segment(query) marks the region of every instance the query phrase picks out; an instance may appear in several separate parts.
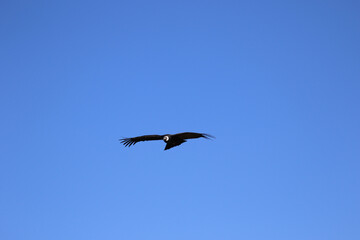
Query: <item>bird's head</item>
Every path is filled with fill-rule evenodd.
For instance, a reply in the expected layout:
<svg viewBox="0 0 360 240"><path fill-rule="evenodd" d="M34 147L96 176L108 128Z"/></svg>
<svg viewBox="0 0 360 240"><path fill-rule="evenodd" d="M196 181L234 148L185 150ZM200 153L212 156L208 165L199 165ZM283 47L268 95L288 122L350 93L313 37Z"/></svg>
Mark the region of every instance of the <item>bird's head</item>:
<svg viewBox="0 0 360 240"><path fill-rule="evenodd" d="M170 138L168 135L165 135L163 138L164 142L168 142Z"/></svg>

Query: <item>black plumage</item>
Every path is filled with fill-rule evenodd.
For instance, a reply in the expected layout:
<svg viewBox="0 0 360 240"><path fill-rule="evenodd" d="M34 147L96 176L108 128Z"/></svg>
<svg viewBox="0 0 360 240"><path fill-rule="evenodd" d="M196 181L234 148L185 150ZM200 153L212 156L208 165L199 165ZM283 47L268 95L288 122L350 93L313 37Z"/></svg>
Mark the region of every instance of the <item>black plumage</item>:
<svg viewBox="0 0 360 240"><path fill-rule="evenodd" d="M186 139L203 138L209 139L214 138L214 137L208 134L202 133L188 132L185 132L181 133L174 134L156 135L146 135L130 138L123 138L118 140L124 145L124 146L129 147L141 141L163 140L166 144L165 149L163 150L167 150L173 147L178 146L187 141L186 140Z"/></svg>

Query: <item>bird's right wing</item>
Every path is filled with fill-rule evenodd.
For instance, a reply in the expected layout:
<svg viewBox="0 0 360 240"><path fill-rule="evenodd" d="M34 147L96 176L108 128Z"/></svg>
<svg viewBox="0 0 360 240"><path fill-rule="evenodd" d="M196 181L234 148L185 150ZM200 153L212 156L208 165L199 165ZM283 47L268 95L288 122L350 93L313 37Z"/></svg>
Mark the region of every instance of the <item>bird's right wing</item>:
<svg viewBox="0 0 360 240"><path fill-rule="evenodd" d="M123 146L130 147L132 145L136 144L137 142L144 141L158 140L162 140L163 139L163 135L143 135L145 136L141 136L130 138L123 138L118 140L125 145Z"/></svg>

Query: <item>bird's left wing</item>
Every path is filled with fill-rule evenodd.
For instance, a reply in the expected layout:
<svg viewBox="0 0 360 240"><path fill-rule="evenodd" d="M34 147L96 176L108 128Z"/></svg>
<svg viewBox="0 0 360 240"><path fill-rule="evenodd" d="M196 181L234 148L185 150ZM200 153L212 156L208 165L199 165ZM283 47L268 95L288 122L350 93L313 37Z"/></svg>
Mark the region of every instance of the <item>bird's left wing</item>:
<svg viewBox="0 0 360 240"><path fill-rule="evenodd" d="M208 139L214 138L214 137L208 134L202 133L188 132L184 132L182 133L175 134L172 136L180 137L178 138L185 139L189 139L198 138L202 137Z"/></svg>
<svg viewBox="0 0 360 240"><path fill-rule="evenodd" d="M162 140L163 139L163 135L143 135L145 136L141 136L130 138L123 138L118 140L127 147L131 147L129 146L136 144L137 142L144 141L158 140Z"/></svg>

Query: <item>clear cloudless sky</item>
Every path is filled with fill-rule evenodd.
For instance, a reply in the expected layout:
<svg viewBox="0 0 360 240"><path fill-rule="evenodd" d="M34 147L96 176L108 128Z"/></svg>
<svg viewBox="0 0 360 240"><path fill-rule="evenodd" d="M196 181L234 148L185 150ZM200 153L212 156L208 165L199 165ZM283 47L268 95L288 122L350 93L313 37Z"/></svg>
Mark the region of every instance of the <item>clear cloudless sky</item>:
<svg viewBox="0 0 360 240"><path fill-rule="evenodd" d="M0 4L0 102L1 106L0 171L0 239L5 240L152 239L157 240L208 239L341 240L360 239L360 2L355 0L267 1L157 1L80 1L76 0L48 1L3 0ZM165 143L161 141L141 143L127 149L119 143L118 138L150 134L178 133L185 130L213 134L216 140L196 139L164 152Z"/></svg>

